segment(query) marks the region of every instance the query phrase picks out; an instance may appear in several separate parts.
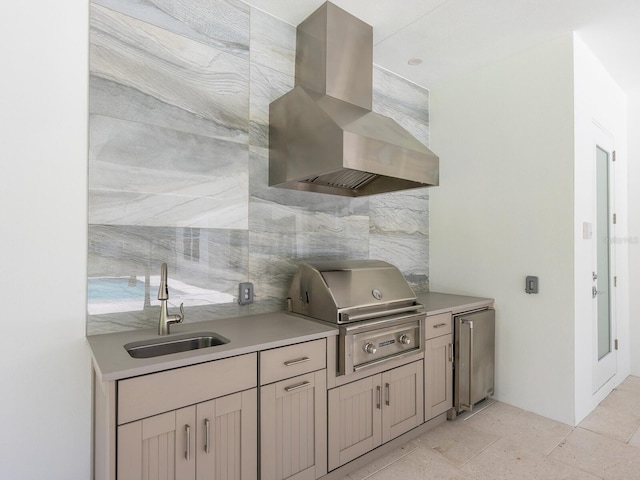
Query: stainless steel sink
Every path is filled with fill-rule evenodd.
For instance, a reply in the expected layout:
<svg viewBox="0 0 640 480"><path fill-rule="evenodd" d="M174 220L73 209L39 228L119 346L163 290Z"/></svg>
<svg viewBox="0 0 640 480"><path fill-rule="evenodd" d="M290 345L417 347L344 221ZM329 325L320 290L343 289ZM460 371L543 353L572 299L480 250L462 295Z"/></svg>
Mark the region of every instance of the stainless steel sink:
<svg viewBox="0 0 640 480"><path fill-rule="evenodd" d="M128 343L124 347L132 358L150 358L158 356L213 347L229 343L229 340L218 334L210 332L199 332L197 333L185 334L157 339L140 341Z"/></svg>

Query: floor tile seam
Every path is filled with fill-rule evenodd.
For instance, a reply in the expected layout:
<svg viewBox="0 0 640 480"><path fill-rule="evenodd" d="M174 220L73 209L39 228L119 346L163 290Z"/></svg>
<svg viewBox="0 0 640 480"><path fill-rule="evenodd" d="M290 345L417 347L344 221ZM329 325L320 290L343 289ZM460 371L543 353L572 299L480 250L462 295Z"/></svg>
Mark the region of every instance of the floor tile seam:
<svg viewBox="0 0 640 480"><path fill-rule="evenodd" d="M519 447L526 450L529 449L535 453L540 454L545 461L552 461L556 463L561 464L571 469L577 470L602 480L606 480L604 478L596 473L577 466L566 462L560 459L551 456L551 453L566 440L577 427L573 427L571 431L564 437L562 441L558 443L548 455L523 444L519 444ZM467 475L472 476L468 471L463 470L463 467L473 460L494 444L504 438L505 440L513 442L514 440L506 436L501 436L483 449L474 456L462 464L458 468Z"/></svg>
<svg viewBox="0 0 640 480"><path fill-rule="evenodd" d="M569 427L572 429L562 437L562 439L549 450L548 448L542 449L526 442L523 442L521 436L514 435L510 433L499 433L490 429L485 429L472 424L467 427L472 428L479 432L492 435L497 435L499 438L495 442L503 438L511 442L516 444L525 449L530 449L537 452L546 457L572 433L575 427Z"/></svg>
<svg viewBox="0 0 640 480"><path fill-rule="evenodd" d="M462 468L469 460L461 464L457 464L448 458L441 452L427 445L418 444L415 449L393 462L372 474L376 474L395 463L411 453L412 453L419 449L430 450L438 454L441 460L462 474L475 480L481 480L480 478L470 473L464 471ZM479 454L483 452L480 452L472 457L474 458ZM483 451L491 445L489 445L482 450ZM365 480L371 476L369 476L362 479ZM499 439L496 439L493 443Z"/></svg>
<svg viewBox="0 0 640 480"><path fill-rule="evenodd" d="M603 412L612 412L614 415L622 413L622 414L630 416L637 420L640 424L640 411L637 411L636 409L638 405L633 405L632 409L628 406L622 405L613 405L609 404L605 405L600 404L590 413ZM587 417L586 416L585 421Z"/></svg>
<svg viewBox="0 0 640 480"><path fill-rule="evenodd" d="M366 476L361 479L361 480L365 480L370 478L380 472L386 469L392 465L396 463L412 453L416 451L419 447L414 445L414 448L408 451L399 457L387 464L378 469ZM350 478L354 478L349 475L348 476Z"/></svg>
<svg viewBox="0 0 640 480"><path fill-rule="evenodd" d="M564 465L588 474L599 479L603 480L607 480L607 478L596 472L587 469L582 466L582 464L573 464L566 461L561 458L552 457L553 451L548 458L553 461ZM605 441L609 442L613 441L621 445L627 445L619 440L618 440L588 429L580 426L576 426L572 431L577 431L578 429L583 430L596 435L605 439ZM555 451L557 447L562 445L562 441L554 450Z"/></svg>
<svg viewBox="0 0 640 480"><path fill-rule="evenodd" d="M612 441L617 443L621 445L632 446L628 443L634 435L632 433L625 441L613 437L601 432L592 429L584 426L575 427L589 432L605 439L608 441ZM638 426L634 432L637 431L640 426Z"/></svg>
<svg viewBox="0 0 640 480"><path fill-rule="evenodd" d="M626 443L628 445L632 447L635 447L635 445L630 445L629 443L640 430L640 424L639 424L634 431L627 440Z"/></svg>
<svg viewBox="0 0 640 480"><path fill-rule="evenodd" d="M569 437L578 427L576 426L577 427L572 427L570 431L547 453L543 455L547 458L551 458L550 457L556 449L566 442Z"/></svg>
<svg viewBox="0 0 640 480"><path fill-rule="evenodd" d="M596 472L588 470L580 465L571 464L559 458L555 458L545 457L557 464L560 464L565 466L572 470L582 472L586 474L601 480L606 480L606 478Z"/></svg>
<svg viewBox="0 0 640 480"><path fill-rule="evenodd" d="M502 439L507 437L500 436L488 444L478 452L461 464L456 467L466 474L468 474L468 472L464 472L463 467L476 458L489 448Z"/></svg>
<svg viewBox="0 0 640 480"><path fill-rule="evenodd" d="M587 469L582 466L582 464L573 464L566 461L560 458L552 457L550 453L549 455L544 458L559 464L563 465L571 469L582 472L598 479L603 480L608 480L598 473Z"/></svg>
<svg viewBox="0 0 640 480"><path fill-rule="evenodd" d="M465 415L460 420L465 421L469 420L475 416L485 411L500 402L497 401L492 398L490 398L486 400L489 401L490 399L490 403L483 405L478 409L475 411L471 411L463 412L460 416Z"/></svg>

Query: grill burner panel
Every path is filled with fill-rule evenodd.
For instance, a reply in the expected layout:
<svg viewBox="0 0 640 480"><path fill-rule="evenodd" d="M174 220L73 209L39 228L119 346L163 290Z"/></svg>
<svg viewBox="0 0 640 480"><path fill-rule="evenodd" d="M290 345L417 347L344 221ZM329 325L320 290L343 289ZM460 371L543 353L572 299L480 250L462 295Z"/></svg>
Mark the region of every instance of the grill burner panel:
<svg viewBox="0 0 640 480"><path fill-rule="evenodd" d="M363 370L378 365L383 362L421 350L422 345L421 338L421 320L425 317L422 313L409 316L392 317L381 321L363 322L340 327L339 348L339 359L338 372L342 375Z"/></svg>

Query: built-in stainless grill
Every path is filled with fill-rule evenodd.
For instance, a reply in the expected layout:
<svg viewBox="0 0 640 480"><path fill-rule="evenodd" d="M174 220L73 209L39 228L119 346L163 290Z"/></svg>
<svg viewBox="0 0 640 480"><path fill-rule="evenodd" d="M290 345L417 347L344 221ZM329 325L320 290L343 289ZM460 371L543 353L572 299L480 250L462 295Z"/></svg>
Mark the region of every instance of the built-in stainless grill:
<svg viewBox="0 0 640 480"><path fill-rule="evenodd" d="M347 375L398 357L422 351L424 347L421 333L424 307L418 303L414 293L399 270L389 263L377 260L352 260L328 262L306 262L300 264L289 291L288 308L292 312L339 325L338 368L340 374Z"/></svg>

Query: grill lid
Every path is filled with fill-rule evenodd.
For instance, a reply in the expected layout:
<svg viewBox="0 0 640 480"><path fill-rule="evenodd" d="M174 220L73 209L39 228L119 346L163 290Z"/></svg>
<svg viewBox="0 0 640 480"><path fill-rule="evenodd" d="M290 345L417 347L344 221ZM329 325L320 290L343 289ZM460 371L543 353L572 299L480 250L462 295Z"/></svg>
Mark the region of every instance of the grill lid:
<svg viewBox="0 0 640 480"><path fill-rule="evenodd" d="M294 277L289 293L289 308L292 312L335 323L339 323L376 318L404 311L413 311L423 308L417 302L413 291L400 271L390 263L378 260L351 260L347 261L317 262L302 262Z"/></svg>

